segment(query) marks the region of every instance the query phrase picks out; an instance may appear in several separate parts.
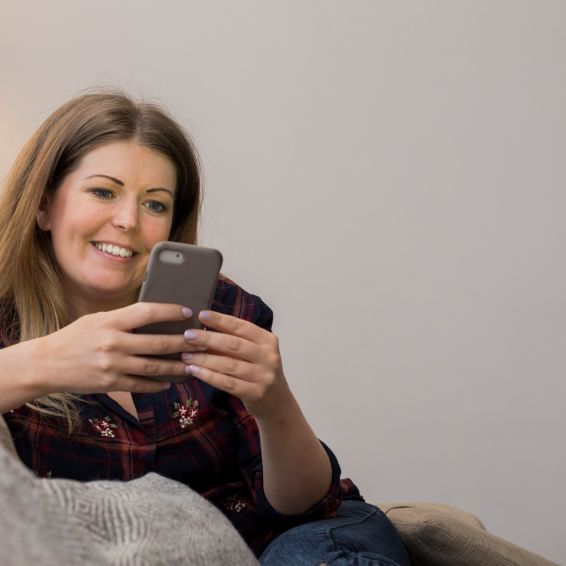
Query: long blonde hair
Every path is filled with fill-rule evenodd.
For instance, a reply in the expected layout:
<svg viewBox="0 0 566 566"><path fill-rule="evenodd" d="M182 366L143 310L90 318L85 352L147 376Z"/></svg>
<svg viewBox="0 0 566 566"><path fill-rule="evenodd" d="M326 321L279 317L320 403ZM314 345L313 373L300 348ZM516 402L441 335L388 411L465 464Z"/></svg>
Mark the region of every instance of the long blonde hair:
<svg viewBox="0 0 566 566"><path fill-rule="evenodd" d="M176 170L177 183L173 222L169 240L197 244L198 223L201 207L202 197L198 157L187 133L161 108L153 103L137 102L121 91L108 91L86 93L65 103L48 117L22 149L9 174L0 198L0 338L5 345L40 337L56 331L74 320L63 292L61 275L54 256L49 233L41 231L36 224L36 214L44 196L57 190L65 177L77 167L84 156L99 145L118 141L133 140L141 145L160 152L172 160ZM29 407L43 414L65 418L71 432L80 422L77 396L66 393L55 393L28 403Z"/></svg>

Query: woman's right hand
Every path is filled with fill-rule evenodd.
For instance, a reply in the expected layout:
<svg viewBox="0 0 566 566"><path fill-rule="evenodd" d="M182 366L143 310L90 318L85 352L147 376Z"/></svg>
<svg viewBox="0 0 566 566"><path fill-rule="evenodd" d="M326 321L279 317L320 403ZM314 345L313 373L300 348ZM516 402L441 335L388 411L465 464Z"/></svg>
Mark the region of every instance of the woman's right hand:
<svg viewBox="0 0 566 566"><path fill-rule="evenodd" d="M131 333L133 329L157 322L185 320L191 316L185 316L181 305L139 302L116 310L85 315L58 331L36 340L37 374L43 394L62 392L81 394L121 391L144 393L158 392L165 389L170 385L150 378L161 375L186 375L186 364L181 361L153 358L149 356L196 351L182 335L155 335Z"/></svg>

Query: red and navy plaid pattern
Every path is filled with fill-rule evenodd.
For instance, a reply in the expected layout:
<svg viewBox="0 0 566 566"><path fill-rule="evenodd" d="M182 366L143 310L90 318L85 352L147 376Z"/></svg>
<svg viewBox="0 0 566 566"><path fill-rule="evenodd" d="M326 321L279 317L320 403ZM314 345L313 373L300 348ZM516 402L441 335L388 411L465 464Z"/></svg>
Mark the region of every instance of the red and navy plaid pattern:
<svg viewBox="0 0 566 566"><path fill-rule="evenodd" d="M80 405L82 425L78 431L69 436L63 420L43 417L24 406L4 414L18 452L24 463L41 477L64 478L86 481L101 479L131 480L153 472L183 483L200 493L225 513L257 555L275 536L294 525L310 520L332 516L342 499L362 499L351 480L340 480L340 468L334 454L325 446L333 466L333 482L326 496L307 513L293 516L281 515L269 504L263 490L260 440L255 419L248 413L240 400L193 378L183 384L173 384L169 390L156 394L133 394L139 421L105 394L85 395ZM251 321L271 331L273 312L259 297L246 292L227 278L220 277L211 309Z"/></svg>

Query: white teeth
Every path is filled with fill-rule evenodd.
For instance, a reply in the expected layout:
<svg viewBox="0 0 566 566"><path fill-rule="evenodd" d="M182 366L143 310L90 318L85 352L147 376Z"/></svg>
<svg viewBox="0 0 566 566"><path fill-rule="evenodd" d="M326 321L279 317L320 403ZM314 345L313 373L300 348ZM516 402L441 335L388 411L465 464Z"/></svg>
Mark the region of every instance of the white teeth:
<svg viewBox="0 0 566 566"><path fill-rule="evenodd" d="M109 254L122 257L130 257L133 255L133 251L125 248L110 244L100 243L97 242L93 245L98 249Z"/></svg>

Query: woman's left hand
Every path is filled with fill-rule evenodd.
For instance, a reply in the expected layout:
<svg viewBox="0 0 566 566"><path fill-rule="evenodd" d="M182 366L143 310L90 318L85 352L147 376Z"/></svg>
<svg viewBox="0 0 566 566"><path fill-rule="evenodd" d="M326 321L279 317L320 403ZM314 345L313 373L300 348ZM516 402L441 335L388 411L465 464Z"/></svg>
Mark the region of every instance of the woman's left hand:
<svg viewBox="0 0 566 566"><path fill-rule="evenodd" d="M182 358L185 363L190 364L190 373L209 384L241 399L249 412L259 419L276 418L285 414L286 401L293 397L284 376L279 348L279 340L275 335L246 320L213 311L201 311L199 319L206 327L216 331L191 330L184 333L189 345L206 348L204 352L183 353Z"/></svg>

